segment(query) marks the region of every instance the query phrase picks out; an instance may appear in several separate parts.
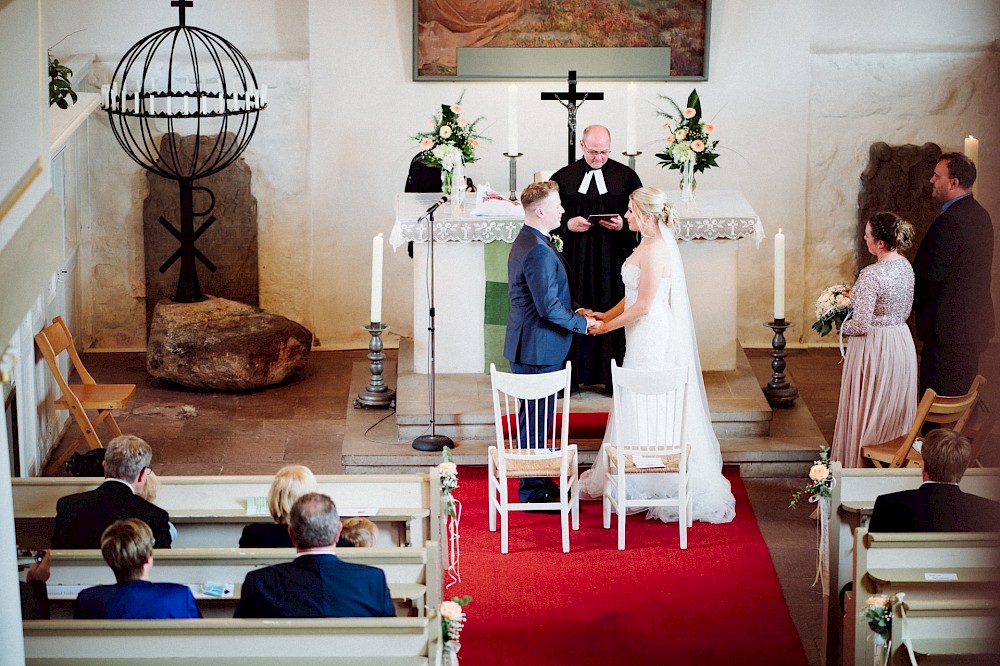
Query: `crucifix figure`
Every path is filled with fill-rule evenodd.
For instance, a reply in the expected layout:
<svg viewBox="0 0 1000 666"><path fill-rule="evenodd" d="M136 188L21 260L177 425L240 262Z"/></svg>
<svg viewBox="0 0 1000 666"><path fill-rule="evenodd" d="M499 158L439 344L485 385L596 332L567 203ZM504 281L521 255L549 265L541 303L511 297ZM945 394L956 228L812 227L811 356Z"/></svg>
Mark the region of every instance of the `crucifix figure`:
<svg viewBox="0 0 1000 666"><path fill-rule="evenodd" d="M577 92L577 79L575 70L569 70L568 75L568 92L541 92L541 100L557 100L567 109L568 117L567 123L568 129L568 165L576 161L576 135L577 121L576 117L577 111L585 100L604 100L604 92Z"/></svg>

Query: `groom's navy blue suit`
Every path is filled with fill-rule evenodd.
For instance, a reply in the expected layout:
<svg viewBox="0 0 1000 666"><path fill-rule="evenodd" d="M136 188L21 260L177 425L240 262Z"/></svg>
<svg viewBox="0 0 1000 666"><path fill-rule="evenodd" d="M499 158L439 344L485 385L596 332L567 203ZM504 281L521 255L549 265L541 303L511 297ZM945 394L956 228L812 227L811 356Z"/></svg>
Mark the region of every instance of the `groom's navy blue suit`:
<svg viewBox="0 0 1000 666"><path fill-rule="evenodd" d="M564 369L574 333L586 334L588 322L584 316L574 313L566 266L546 235L530 226L524 225L513 243L508 260L508 276L510 308L505 337L504 356L510 362L513 372L519 374L537 374ZM521 479L519 495L521 501L544 501L554 492L559 493L551 479ZM521 414L521 424L534 419L531 414ZM538 442L528 442L529 446L537 446Z"/></svg>

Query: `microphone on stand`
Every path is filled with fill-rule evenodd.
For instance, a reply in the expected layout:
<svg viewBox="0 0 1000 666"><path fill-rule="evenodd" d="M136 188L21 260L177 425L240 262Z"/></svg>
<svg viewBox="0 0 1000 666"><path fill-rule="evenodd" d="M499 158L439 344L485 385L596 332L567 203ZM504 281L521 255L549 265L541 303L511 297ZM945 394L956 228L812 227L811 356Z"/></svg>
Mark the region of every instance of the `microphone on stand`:
<svg viewBox="0 0 1000 666"><path fill-rule="evenodd" d="M449 200L447 196L443 196L429 207L425 212L426 215L432 214L437 208L445 203Z"/></svg>

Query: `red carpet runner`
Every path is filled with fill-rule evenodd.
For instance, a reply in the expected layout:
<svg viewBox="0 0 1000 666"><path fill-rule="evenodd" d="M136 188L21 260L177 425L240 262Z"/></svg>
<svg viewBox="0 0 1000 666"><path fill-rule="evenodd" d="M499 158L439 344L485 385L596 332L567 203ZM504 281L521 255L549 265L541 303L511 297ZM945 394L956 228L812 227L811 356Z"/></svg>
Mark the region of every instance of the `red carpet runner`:
<svg viewBox="0 0 1000 666"><path fill-rule="evenodd" d="M445 591L445 597L472 595L459 656L465 666L555 664L581 665L642 664L678 664L803 665L807 663L767 550L737 471L726 468L737 502L735 521L721 526L695 522L688 532L688 550L680 551L678 526L631 515L626 526L626 551L617 551L616 520L608 531L601 527L601 502L581 501L580 531L571 532L571 553L562 554L558 515L511 514L508 555L499 554L500 532L488 532L486 469L462 467L455 495L464 505L461 526L461 582Z"/></svg>

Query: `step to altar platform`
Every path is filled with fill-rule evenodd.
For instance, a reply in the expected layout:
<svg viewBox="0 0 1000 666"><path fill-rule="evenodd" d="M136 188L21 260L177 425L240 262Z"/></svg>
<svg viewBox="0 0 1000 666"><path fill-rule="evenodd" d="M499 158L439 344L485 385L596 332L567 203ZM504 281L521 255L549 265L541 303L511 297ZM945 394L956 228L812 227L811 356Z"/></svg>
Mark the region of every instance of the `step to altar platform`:
<svg viewBox="0 0 1000 666"><path fill-rule="evenodd" d="M709 405L725 464L740 465L742 476L803 476L825 440L801 399L791 408L771 409L760 388L770 375L769 367L755 368L740 348L736 371L704 373ZM347 473L403 473L421 471L442 461L440 453L414 450L411 445L414 438L430 433L429 376L413 372L412 340L402 339L396 367L386 364L383 375L387 385L396 389L396 411L362 408L348 410L341 461ZM436 434L449 436L455 443L453 455L458 464L486 466L486 452L496 442L488 374L438 374L436 378ZM585 389L571 395L571 412L608 412L612 398ZM580 450L581 465L592 465L600 445L600 439L570 439ZM357 363L353 369L350 400L363 389L371 377L367 363Z"/></svg>

